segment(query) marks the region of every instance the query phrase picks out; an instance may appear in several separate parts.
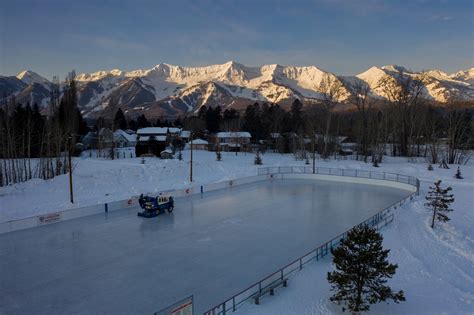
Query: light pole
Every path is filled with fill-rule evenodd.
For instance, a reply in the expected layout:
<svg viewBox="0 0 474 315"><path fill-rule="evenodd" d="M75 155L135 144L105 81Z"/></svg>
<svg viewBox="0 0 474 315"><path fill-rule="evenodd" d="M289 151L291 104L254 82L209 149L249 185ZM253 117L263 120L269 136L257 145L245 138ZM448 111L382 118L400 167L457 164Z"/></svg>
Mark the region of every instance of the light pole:
<svg viewBox="0 0 474 315"><path fill-rule="evenodd" d="M71 203L74 203L73 189L72 168L71 148L72 144L72 135L70 134L67 139L68 144L67 146L68 154L69 172L69 181L70 199Z"/></svg>
<svg viewBox="0 0 474 315"><path fill-rule="evenodd" d="M190 168L190 182L194 181L193 180L193 133L191 130L190 135Z"/></svg>

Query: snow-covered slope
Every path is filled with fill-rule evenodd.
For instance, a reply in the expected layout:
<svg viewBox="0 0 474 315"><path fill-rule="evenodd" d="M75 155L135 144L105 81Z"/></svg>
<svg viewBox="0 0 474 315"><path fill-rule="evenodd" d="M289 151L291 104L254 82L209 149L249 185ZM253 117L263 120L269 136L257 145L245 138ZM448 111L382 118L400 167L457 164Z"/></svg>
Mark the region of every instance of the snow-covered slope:
<svg viewBox="0 0 474 315"><path fill-rule="evenodd" d="M355 82L365 82L371 89L371 96L385 99L385 93L381 83L387 78L396 83L401 73L424 83L424 96L428 99L446 103L449 99L474 100L474 68L448 74L438 70L415 72L397 65L391 65L380 67L375 66L355 76L349 77L342 77L313 66L284 66L273 64L256 67L248 67L232 60L227 63L198 67L179 66L162 63L148 69L141 69L127 72L117 69L77 75L79 99L79 105L84 114L91 117L101 115L103 110L110 110L110 105L119 106L131 114L138 114L145 109L148 114L154 113L171 115L179 113L197 111L202 105L241 108L256 101L287 105L297 98L305 102L311 103L320 100L324 91L324 81L342 82L343 90L338 100L343 103L350 98ZM50 89L51 83L32 71L23 71L15 77L0 77L0 93L8 95L22 95L22 101L34 100L40 104L45 104L49 95L43 91ZM37 85L35 92L30 85ZM37 100L42 97L46 99Z"/></svg>
<svg viewBox="0 0 474 315"><path fill-rule="evenodd" d="M451 99L462 100L474 100L474 85L473 83L474 73L473 69L463 71L450 75L440 70L432 70L420 72L414 72L400 66L394 65L379 67L372 67L366 71L357 75L356 78L363 80L370 86L372 94L377 97L385 98L386 94L383 83L387 80L391 80L395 82L399 81L401 75L412 79L421 81L424 87L424 97L428 99L440 102L446 102Z"/></svg>

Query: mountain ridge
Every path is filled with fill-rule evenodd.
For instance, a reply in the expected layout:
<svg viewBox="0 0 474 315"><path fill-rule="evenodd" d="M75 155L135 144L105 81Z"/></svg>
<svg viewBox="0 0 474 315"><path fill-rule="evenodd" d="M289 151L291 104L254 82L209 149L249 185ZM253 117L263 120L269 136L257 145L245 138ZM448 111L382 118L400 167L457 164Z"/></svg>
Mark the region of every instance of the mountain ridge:
<svg viewBox="0 0 474 315"><path fill-rule="evenodd" d="M79 106L85 117L98 117L106 108L119 106L131 114L165 113L170 115L197 111L202 105L240 108L255 101L285 104L289 104L296 98L308 103L320 101L324 92L324 81L340 82L342 92L339 101L344 104L353 93L353 85L357 82L369 85L371 97L382 99L386 97L380 83L383 78L388 76L394 78L400 73L413 79L422 80L424 87L424 98L442 103L454 98L462 100L474 100L474 67L449 74L437 69L416 72L398 65L374 66L365 71L354 76L340 76L312 65L308 66L285 66L274 64L250 67L234 61L224 63L197 67L180 66L161 63L147 69L140 69L126 72L119 69L104 70L76 75ZM0 76L0 95L15 96L20 103L29 102L45 106L52 83L31 70L21 71L16 77Z"/></svg>

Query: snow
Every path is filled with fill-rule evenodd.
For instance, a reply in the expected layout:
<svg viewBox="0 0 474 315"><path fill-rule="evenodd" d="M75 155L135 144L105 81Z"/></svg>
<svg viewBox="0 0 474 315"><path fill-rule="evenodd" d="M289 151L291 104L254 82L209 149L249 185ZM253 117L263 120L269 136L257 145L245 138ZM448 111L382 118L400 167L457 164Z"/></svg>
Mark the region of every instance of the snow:
<svg viewBox="0 0 474 315"><path fill-rule="evenodd" d="M455 167L447 170L434 167L434 171L428 171L424 159L414 160L386 157L376 170L420 177L421 183L421 195L395 212L395 221L383 229L385 247L391 249L390 261L399 265L397 273L390 282L393 289L404 289L407 301L396 304L380 304L372 307L371 314L472 314L474 307L474 215L472 209L474 185L474 167L472 163L461 166L463 180L454 179ZM189 151L183 151L183 161L146 158L143 165L140 158L111 160L83 157L74 159L74 179L75 205L69 204L68 175L62 175L46 181L34 179L27 182L0 188L0 222L68 209L118 200L142 193L151 193L255 175L259 166L254 165L255 154L221 152L223 161L215 162L215 152L197 151L193 153L194 183L189 183ZM259 306L247 303L237 311L242 314L342 314L339 307L329 302L329 287L326 280L326 273L332 269L330 257L308 264L303 270L290 279L288 288L278 288L273 297L267 296L263 297ZM444 185L452 185L455 196L454 210L450 215L451 221L437 225L433 231L429 226L429 213L423 206L428 187L437 179L441 179ZM331 167L362 170L374 170L370 163L352 161L318 160L316 165L320 167ZM295 161L292 155L267 153L262 156L264 166L304 165L304 161Z"/></svg>
<svg viewBox="0 0 474 315"><path fill-rule="evenodd" d="M218 132L217 135L218 138L251 138L251 136L249 132Z"/></svg>
<svg viewBox="0 0 474 315"><path fill-rule="evenodd" d="M190 142L189 143L189 144L198 145L207 145L208 143L208 141L201 139L195 139Z"/></svg>

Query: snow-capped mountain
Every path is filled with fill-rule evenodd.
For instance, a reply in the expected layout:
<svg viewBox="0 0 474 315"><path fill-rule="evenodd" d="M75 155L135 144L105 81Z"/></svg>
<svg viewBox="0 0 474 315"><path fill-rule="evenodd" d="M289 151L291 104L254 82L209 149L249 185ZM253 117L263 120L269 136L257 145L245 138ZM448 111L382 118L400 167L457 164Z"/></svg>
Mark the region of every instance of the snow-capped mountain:
<svg viewBox="0 0 474 315"><path fill-rule="evenodd" d="M29 70L24 70L17 75L16 78L29 85L35 83L43 85L48 85L48 87L51 83L51 82L37 74L36 73Z"/></svg>
<svg viewBox="0 0 474 315"><path fill-rule="evenodd" d="M220 106L224 108L242 108L256 101L274 103L288 106L296 97L306 103L318 102L322 97L324 90L324 81L338 82L343 87L338 100L342 103L350 102L354 84L358 82L369 85L373 98L386 98L384 89L380 84L387 78L397 79L401 73L423 83L425 98L439 102L445 102L453 97L464 100L474 100L474 68L450 74L437 70L414 72L397 65L378 67L372 67L366 71L355 76L341 77L313 66L296 67L273 64L259 67L250 67L231 61L226 63L200 67L187 67L165 64L159 64L149 69L126 72L117 69L77 75L79 105L85 116L96 117L119 106L131 115L144 113L150 115L173 115L179 113L196 111L202 106ZM0 93L7 95L15 95L18 101L46 105L52 83L32 71L23 71L15 77L0 77Z"/></svg>
<svg viewBox="0 0 474 315"><path fill-rule="evenodd" d="M387 77L397 80L401 74L414 80L421 81L424 87L423 92L425 98L431 100L443 103L451 99L464 100L474 100L474 85L472 81L474 72L473 69L462 71L451 75L439 70L432 70L420 72L414 72L400 66L394 65L379 67L372 67L366 71L357 75L356 78L361 80L368 84L371 90L372 95L382 98L387 96L382 83ZM470 77L471 82L468 81Z"/></svg>

